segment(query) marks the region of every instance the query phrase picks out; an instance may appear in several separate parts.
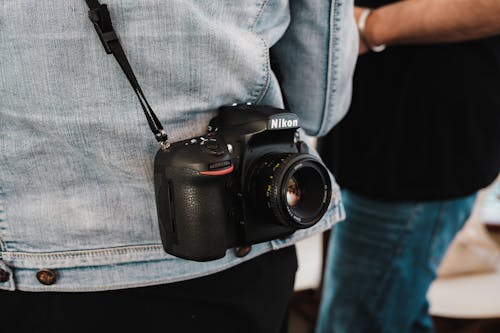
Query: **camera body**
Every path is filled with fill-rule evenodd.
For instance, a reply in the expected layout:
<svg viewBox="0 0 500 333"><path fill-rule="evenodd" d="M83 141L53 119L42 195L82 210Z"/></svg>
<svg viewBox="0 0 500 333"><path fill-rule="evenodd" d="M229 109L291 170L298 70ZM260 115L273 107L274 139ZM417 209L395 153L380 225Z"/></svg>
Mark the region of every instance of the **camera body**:
<svg viewBox="0 0 500 333"><path fill-rule="evenodd" d="M217 116L211 120L206 135L174 143L168 149L158 151L155 160L154 178L156 199L161 239L166 252L182 258L198 261L214 260L224 256L228 248L253 244L290 235L298 229L307 228L317 223L325 213L331 200L331 184L328 171L318 158L308 153L308 146L298 138L299 120L294 113L268 106L235 105L221 107Z"/></svg>

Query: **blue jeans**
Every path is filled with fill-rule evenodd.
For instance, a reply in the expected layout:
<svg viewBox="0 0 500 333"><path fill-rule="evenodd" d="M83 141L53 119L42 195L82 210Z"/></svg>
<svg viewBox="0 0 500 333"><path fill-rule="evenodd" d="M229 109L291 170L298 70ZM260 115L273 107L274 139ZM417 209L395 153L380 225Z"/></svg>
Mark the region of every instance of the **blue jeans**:
<svg viewBox="0 0 500 333"><path fill-rule="evenodd" d="M343 195L347 220L336 225L330 241L325 276L325 282L319 319L316 333L379 333L433 332L432 322L428 313L427 290L435 276L437 268L453 238L470 215L476 195L451 200L427 202L388 202L374 201L344 190Z"/></svg>

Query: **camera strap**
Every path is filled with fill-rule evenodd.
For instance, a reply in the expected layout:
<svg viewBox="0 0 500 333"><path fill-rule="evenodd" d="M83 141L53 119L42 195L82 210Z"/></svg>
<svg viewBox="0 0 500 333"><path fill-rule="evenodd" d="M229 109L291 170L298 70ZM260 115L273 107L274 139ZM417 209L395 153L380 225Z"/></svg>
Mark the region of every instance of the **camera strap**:
<svg viewBox="0 0 500 333"><path fill-rule="evenodd" d="M89 8L89 17L93 24L107 54L113 54L127 78L137 96L148 122L149 126L155 137L163 149L167 149L170 145L168 141L168 136L161 123L153 111L144 94L140 86L129 62L121 45L118 37L113 28L109 12L106 4L100 4L98 0L85 0Z"/></svg>

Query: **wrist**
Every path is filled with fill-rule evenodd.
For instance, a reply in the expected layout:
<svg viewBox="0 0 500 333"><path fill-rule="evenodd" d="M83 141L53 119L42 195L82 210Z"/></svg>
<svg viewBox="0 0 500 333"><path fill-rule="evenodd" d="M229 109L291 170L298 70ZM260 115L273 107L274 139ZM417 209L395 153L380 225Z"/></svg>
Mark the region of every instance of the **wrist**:
<svg viewBox="0 0 500 333"><path fill-rule="evenodd" d="M361 13L358 19L357 24L361 40L366 48L374 52L381 52L386 49L386 45L381 40L377 38L376 20L377 10L364 9Z"/></svg>

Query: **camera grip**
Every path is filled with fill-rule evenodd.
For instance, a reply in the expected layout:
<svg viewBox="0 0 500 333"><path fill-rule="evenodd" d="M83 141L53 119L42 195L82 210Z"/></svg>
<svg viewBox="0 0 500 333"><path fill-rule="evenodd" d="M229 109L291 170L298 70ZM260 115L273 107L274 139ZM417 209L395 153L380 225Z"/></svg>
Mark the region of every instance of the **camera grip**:
<svg viewBox="0 0 500 333"><path fill-rule="evenodd" d="M226 228L228 221L227 207L225 189L225 182L227 175L210 176L201 174L195 170L184 168L169 167L161 172L155 173L157 209L161 236L163 245L166 252L182 258L198 261L207 261L224 257L227 247L227 235Z"/></svg>

